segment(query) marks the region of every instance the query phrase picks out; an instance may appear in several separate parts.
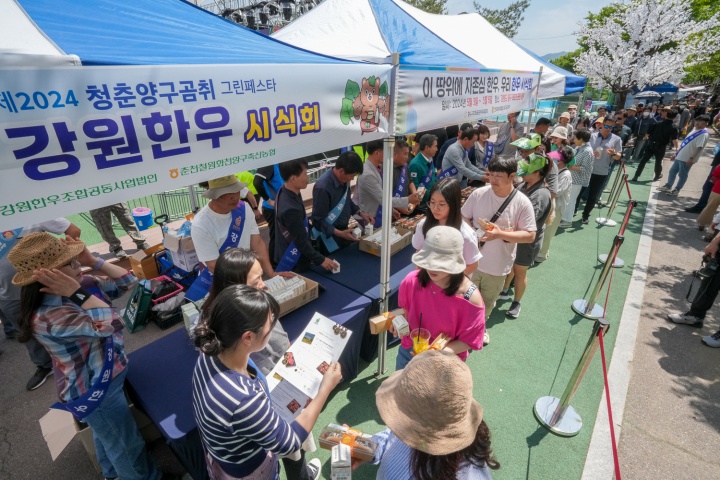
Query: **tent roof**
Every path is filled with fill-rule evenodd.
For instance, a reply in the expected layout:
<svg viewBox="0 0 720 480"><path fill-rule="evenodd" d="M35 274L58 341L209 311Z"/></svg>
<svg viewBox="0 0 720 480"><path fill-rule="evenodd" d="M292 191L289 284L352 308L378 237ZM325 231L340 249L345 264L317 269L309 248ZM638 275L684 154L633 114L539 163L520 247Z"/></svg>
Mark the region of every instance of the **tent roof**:
<svg viewBox="0 0 720 480"><path fill-rule="evenodd" d="M322 63L342 63L343 61L290 46L224 19L184 1L174 0L15 0L46 36L63 51L78 56L84 65L152 65L171 64Z"/></svg>
<svg viewBox="0 0 720 480"><path fill-rule="evenodd" d="M400 65L439 66L525 71L539 71L541 65L544 69L541 81L540 98L548 98L582 90L585 79L546 62L507 38L477 13L460 15L433 15L411 6L401 0L327 0L311 11L273 34L274 37L297 46L336 57L378 63L389 63L391 53L401 53ZM468 32L482 41L473 41Z"/></svg>
<svg viewBox="0 0 720 480"><path fill-rule="evenodd" d="M659 85L651 86L649 85L642 89L641 92L650 91L654 91L660 93L673 93L678 92L679 87L669 82L665 82Z"/></svg>

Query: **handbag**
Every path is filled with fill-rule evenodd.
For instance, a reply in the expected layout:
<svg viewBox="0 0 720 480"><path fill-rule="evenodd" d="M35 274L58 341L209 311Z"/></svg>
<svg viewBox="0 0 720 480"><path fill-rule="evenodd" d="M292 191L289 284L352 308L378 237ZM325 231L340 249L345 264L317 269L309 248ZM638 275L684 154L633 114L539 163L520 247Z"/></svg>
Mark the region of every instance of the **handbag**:
<svg viewBox="0 0 720 480"><path fill-rule="evenodd" d="M142 281L134 287L122 316L123 321L127 329L132 333L143 329L148 324L148 315L152 298L152 293L145 286Z"/></svg>

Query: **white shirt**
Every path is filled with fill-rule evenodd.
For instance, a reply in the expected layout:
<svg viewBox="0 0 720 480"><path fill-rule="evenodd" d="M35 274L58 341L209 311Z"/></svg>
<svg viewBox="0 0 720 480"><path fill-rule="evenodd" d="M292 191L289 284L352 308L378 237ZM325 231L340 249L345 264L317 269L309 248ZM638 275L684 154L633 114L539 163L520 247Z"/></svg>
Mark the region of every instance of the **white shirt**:
<svg viewBox="0 0 720 480"><path fill-rule="evenodd" d="M460 230L464 240L463 255L466 265L470 265L479 261L482 256L478 248L478 242L474 230L467 223L463 221ZM417 225L412 240L412 245L416 250L420 250L424 244L425 238L423 234L423 227L426 219L422 219Z"/></svg>
<svg viewBox="0 0 720 480"><path fill-rule="evenodd" d="M220 248L227 238L233 213L221 214L212 211L207 204L195 216L192 222L192 237L199 261L204 263L217 260L220 254ZM259 233L259 229L252 210L249 204L245 201L245 221L238 248L250 249L251 236Z"/></svg>
<svg viewBox="0 0 720 480"><path fill-rule="evenodd" d="M676 160L687 162L688 160L692 160L693 164L697 163L701 154L707 143L709 137L709 133L703 133L705 134L698 135L681 149L676 156ZM697 130L693 130L688 136L693 134Z"/></svg>
<svg viewBox="0 0 720 480"><path fill-rule="evenodd" d="M495 276L504 276L510 273L516 254L516 243L507 243L500 239L496 239L485 243L481 250L482 255L478 265L478 271ZM510 203L504 210L495 223L498 227L504 230L510 229L514 231L537 231L534 208L530 200L524 195L518 192ZM473 191L461 209L463 217L472 219L473 226L476 230L479 226L477 219L481 218L489 221L500 207L507 197L500 197L495 194L490 186L486 186Z"/></svg>

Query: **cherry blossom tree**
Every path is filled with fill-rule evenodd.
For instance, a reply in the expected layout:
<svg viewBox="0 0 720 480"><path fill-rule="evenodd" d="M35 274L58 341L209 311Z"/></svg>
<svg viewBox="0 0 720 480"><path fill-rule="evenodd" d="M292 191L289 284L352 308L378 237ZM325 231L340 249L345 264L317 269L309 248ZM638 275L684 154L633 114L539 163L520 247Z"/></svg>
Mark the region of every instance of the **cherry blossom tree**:
<svg viewBox="0 0 720 480"><path fill-rule="evenodd" d="M720 48L720 37L702 34L720 26L720 12L702 21L695 21L692 12L692 0L631 0L613 5L615 11L599 21L582 25L579 32L580 40L588 48L575 60L576 71L588 77L588 81L597 88L609 88L618 95L618 104L623 106L627 95L632 89L669 82L677 84L685 73L684 68L705 61Z"/></svg>

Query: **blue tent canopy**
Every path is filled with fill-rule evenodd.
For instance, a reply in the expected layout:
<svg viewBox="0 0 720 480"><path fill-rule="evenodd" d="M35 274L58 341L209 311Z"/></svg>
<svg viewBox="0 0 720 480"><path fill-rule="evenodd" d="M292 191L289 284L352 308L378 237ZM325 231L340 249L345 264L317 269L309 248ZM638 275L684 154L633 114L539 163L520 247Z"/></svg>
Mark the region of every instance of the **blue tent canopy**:
<svg viewBox="0 0 720 480"><path fill-rule="evenodd" d="M635 89L634 90L635 93L640 92L650 91L654 91L660 93L675 93L679 91L679 87L668 82L661 83L663 84L652 86L647 86L641 90Z"/></svg>
<svg viewBox="0 0 720 480"><path fill-rule="evenodd" d="M170 0L16 0L42 31L65 53L77 55L85 65L235 64L258 63L286 64L291 63L338 64L346 61L313 53L278 41L224 19L184 1Z"/></svg>

